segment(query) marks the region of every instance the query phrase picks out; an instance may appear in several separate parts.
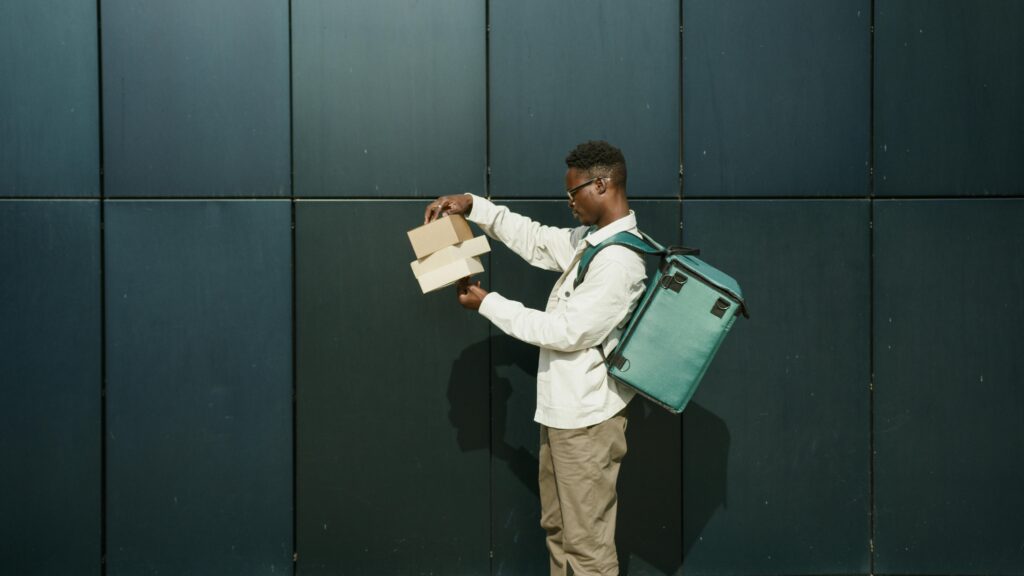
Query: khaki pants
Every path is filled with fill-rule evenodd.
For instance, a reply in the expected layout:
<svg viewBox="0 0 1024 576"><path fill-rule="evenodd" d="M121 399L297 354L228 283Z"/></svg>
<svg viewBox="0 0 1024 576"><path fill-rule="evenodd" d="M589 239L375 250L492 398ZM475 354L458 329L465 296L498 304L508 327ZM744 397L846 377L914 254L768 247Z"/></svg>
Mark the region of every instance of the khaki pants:
<svg viewBox="0 0 1024 576"><path fill-rule="evenodd" d="M541 524L547 534L551 576L615 576L619 574L615 540L617 502L616 485L621 461L627 451L625 435L626 423L625 409L609 420L586 428L566 430L540 426L539 487L541 506Z"/></svg>

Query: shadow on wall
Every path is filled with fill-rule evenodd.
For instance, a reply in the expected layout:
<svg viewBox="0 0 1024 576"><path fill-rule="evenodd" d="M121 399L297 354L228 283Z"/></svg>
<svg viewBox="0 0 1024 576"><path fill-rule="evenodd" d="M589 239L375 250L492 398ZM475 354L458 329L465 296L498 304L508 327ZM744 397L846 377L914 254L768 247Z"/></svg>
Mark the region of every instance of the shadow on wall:
<svg viewBox="0 0 1024 576"><path fill-rule="evenodd" d="M683 518L683 551L684 557L690 552L718 507L727 508L727 468L731 437L724 420L691 400L683 412L683 499L685 511Z"/></svg>
<svg viewBox="0 0 1024 576"><path fill-rule="evenodd" d="M456 429L459 448L463 451L486 449L490 448L492 457L505 463L516 478L520 480L539 500L537 481L538 463L536 455L523 446L513 447L507 440L507 403L514 391L509 379L497 375L499 366L513 366L535 378L537 354L519 353L531 347L502 334L477 343L465 349L453 365L447 393L450 407L449 419ZM490 366L489 382L479 382L475 377L474 368L479 364L472 359L491 355L492 350L505 351L500 358L495 353ZM481 426L481 421L474 411L490 405L492 410L490 428ZM490 429L503 432L500 437L495 437L491 446ZM533 426L532 414L528 426Z"/></svg>
<svg viewBox="0 0 1024 576"><path fill-rule="evenodd" d="M622 576L629 576L632 563L636 574L675 574L681 571L683 555L691 549L700 533L717 509L725 504L726 474L729 434L722 420L696 403L687 406L684 420L639 397L629 403L627 436L629 447L619 478L619 507L617 542ZM532 397L536 368L536 350L503 334L474 344L465 349L453 365L447 393L450 407L449 418L456 429L458 446L463 451L490 449L493 460L503 462L512 474L534 497L533 505L539 510L537 479L538 463L535 453L522 445L514 446L507 438L524 435L511 433L510 428L534 427L532 413L527 416L520 409L509 423L509 400L516 391L514 383L499 375L509 367L530 377ZM479 381L472 367L479 366L479 358L490 355L489 386ZM681 426L693 435L686 458L688 470L684 473L681 460L682 441ZM490 404L492 428L488 429L475 411ZM681 511L684 494L688 505L685 516ZM538 546L537 554L546 559L546 550Z"/></svg>

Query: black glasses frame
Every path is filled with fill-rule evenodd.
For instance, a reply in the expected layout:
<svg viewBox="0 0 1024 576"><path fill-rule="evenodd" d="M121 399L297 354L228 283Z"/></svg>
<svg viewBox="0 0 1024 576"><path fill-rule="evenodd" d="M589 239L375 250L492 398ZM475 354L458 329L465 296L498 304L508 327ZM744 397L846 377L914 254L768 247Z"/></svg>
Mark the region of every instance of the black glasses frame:
<svg viewBox="0 0 1024 576"><path fill-rule="evenodd" d="M576 194L578 192L587 186L599 180L607 179L609 177L595 177L565 191L570 201L573 201Z"/></svg>

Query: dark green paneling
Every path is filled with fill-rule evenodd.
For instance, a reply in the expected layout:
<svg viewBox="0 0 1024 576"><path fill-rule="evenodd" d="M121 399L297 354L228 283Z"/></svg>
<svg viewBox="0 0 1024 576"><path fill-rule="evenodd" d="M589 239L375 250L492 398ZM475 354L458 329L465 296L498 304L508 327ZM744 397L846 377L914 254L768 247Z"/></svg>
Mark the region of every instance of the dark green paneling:
<svg viewBox="0 0 1024 576"><path fill-rule="evenodd" d="M297 552L300 574L422 574L481 575L488 571L487 353L479 344L487 339L487 322L458 306L453 287L423 296L408 265L415 257L405 232L421 223L425 201L367 201L349 202L311 201L296 204L298 452Z"/></svg>
<svg viewBox="0 0 1024 576"><path fill-rule="evenodd" d="M864 574L869 570L869 383L870 277L869 204L865 201L688 201L683 204L684 243L702 248L702 258L737 278L751 310L751 319L738 319L683 417L684 542L686 574Z"/></svg>
<svg viewBox="0 0 1024 576"><path fill-rule="evenodd" d="M483 193L485 172L485 3L474 0L450 0L425 2L360 0L345 2L313 0L293 3L293 48L295 184L296 196L435 196L468 191Z"/></svg>
<svg viewBox="0 0 1024 576"><path fill-rule="evenodd" d="M684 94L684 194L688 196L867 196L868 190L870 75L870 2L866 0L781 0L772 2L739 0L684 0L683 90Z"/></svg>
<svg viewBox="0 0 1024 576"><path fill-rule="evenodd" d="M0 3L0 148L0 196L97 196L99 191L99 106L97 48L96 0L35 0L30 2L8 1Z"/></svg>
<svg viewBox="0 0 1024 576"><path fill-rule="evenodd" d="M292 565L292 304L290 204L285 201L110 201L105 210L107 407L107 574L288 574Z"/></svg>
<svg viewBox="0 0 1024 576"><path fill-rule="evenodd" d="M4 471L0 476L0 573L23 576L61 574L100 575L101 421L100 213L97 201L0 201L0 394L0 449Z"/></svg>
<svg viewBox="0 0 1024 576"><path fill-rule="evenodd" d="M538 464L539 426L535 421L538 349L514 339L489 324L490 339L486 347L490 349L491 367L490 381L491 397L491 525L493 557L491 575L546 574L549 567L543 531L540 526L540 505L538 493ZM543 309L552 286L558 277L557 273L533 268L499 242L492 240L491 270L483 286L534 309ZM576 226L563 201L543 202L498 202L514 211L549 225Z"/></svg>
<svg viewBox="0 0 1024 576"><path fill-rule="evenodd" d="M281 196L290 194L289 61L288 3L277 0L177 0L103 0L101 4L102 32L104 163L106 196Z"/></svg>
<svg viewBox="0 0 1024 576"><path fill-rule="evenodd" d="M536 402L537 349L506 336L491 326L491 410L493 575L546 574L548 563L543 530L539 527L540 508L537 484L539 425L533 420ZM681 565L680 454L680 419L638 398L630 404L628 433L629 451L620 473L619 488L618 549L623 573L633 576L675 574ZM531 267L495 240L491 271L484 285L535 309L542 309L558 274ZM677 243L679 204L674 201L635 201L631 203L642 230L667 243ZM505 203L511 209L549 225L576 226L563 201L514 201Z"/></svg>
<svg viewBox="0 0 1024 576"><path fill-rule="evenodd" d="M1024 191L1024 128L1024 36L1024 3L1013 0L876 0L875 5L875 189L877 194L898 196L1020 194Z"/></svg>
<svg viewBox="0 0 1024 576"><path fill-rule="evenodd" d="M592 139L606 139L623 150L629 164L630 190L634 196L677 196L679 191L679 1L662 0L634 3L606 0L573 0L566 2L523 0L515 2L490 2L489 69L491 194L502 197L564 197L564 157L577 143Z"/></svg>
<svg viewBox="0 0 1024 576"><path fill-rule="evenodd" d="M1022 325L1024 321L1024 235L1024 199L1005 200L892 201L875 204L875 438L876 572L890 574L1020 574L1024 561L1024 534L1019 517L1024 506L1024 371Z"/></svg>

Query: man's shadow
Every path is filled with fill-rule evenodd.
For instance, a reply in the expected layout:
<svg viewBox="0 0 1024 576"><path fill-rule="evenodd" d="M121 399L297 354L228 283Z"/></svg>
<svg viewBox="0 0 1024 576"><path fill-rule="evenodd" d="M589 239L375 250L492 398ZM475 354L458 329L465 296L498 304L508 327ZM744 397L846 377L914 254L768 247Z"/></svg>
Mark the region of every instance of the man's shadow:
<svg viewBox="0 0 1024 576"><path fill-rule="evenodd" d="M709 520L726 501L726 468L729 445L729 434L724 421L692 400L681 415L674 414L639 395L628 406L629 422L627 431L628 451L620 473L617 537L621 575L682 575L682 563Z"/></svg>
<svg viewBox="0 0 1024 576"><path fill-rule="evenodd" d="M717 508L725 503L725 484L729 434L722 420L693 402L686 409L683 419L638 396L628 405L628 451L620 471L617 541L621 575L680 574L683 558ZM492 501L495 574L547 572L547 556L543 532L539 526L539 496L537 487L539 427L533 420L536 388L537 349L504 335L496 335L467 347L454 362L448 386L449 418L456 430L457 443L462 451L490 449L492 472ZM686 472L682 468L683 430L694 440L686 442ZM481 418L480 411L490 409L490 419Z"/></svg>
<svg viewBox="0 0 1024 576"><path fill-rule="evenodd" d="M518 480L539 498L537 483L538 464L535 442L529 445L532 449L527 448L525 443L513 446L507 437L508 403L514 392L512 380L498 373L506 373L508 368L516 370L535 382L537 356L536 349L506 336L496 336L471 345L463 351L453 365L447 392L450 407L448 416L456 431L456 438L461 451L489 449L492 458L503 462ZM531 412L527 421L516 421L518 435L539 440L539 433L531 433L536 426ZM492 359L488 367L486 380L480 381L481 365L488 363L488 359ZM480 410L490 410L490 419L480 419Z"/></svg>

